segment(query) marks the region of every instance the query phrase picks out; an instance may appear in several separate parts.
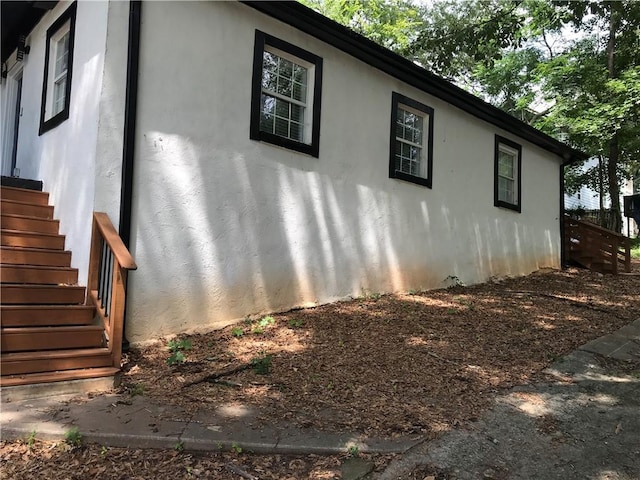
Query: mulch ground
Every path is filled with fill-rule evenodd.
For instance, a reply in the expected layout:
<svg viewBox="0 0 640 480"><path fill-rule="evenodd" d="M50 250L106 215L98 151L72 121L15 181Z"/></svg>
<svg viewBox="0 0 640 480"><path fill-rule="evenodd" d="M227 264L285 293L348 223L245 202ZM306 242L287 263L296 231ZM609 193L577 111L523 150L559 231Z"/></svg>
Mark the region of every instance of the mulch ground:
<svg viewBox="0 0 640 480"><path fill-rule="evenodd" d="M257 407L262 423L280 425L285 423L299 427L386 437L418 434L431 439L452 428L464 428L484 411L497 391L539 379L543 369L578 346L640 318L640 262L633 264L635 275L604 276L583 270L552 271L467 287L459 286L444 290L386 295L375 294L343 302L247 320L241 324L205 334L179 336L174 342L190 343L192 348L183 350L184 361L170 365L167 339L143 349L131 351L126 358L123 390L182 407L189 412L215 409L224 404L242 404ZM243 462L243 470L259 478L339 478L340 457L247 456L236 453L194 456L178 452L110 450L102 455L99 447L89 447L71 452L60 452L60 448L38 442L31 446L16 443L0 446L0 465L8 478L84 478L76 471L102 478L138 478L125 473L109 475L115 464L131 464L132 472L140 472L140 478L194 478L194 471L204 478L243 478L230 472L229 463ZM380 469L389 457L375 457ZM17 468L34 473L16 476ZM47 465L57 466L44 476ZM48 447L49 461L42 458Z"/></svg>

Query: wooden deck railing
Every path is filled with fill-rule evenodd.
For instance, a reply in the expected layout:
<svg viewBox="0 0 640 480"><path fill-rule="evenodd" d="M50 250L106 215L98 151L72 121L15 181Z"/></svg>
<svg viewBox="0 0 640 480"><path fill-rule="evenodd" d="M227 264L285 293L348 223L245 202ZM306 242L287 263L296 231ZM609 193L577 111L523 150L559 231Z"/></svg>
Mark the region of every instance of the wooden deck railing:
<svg viewBox="0 0 640 480"><path fill-rule="evenodd" d="M631 272L631 249L630 238L592 223L565 216L565 250L569 260L573 260L589 268L593 265L601 265L603 271L609 271L614 274L618 274L622 268L625 272Z"/></svg>
<svg viewBox="0 0 640 480"><path fill-rule="evenodd" d="M106 213L94 212L93 220L88 285L88 300L96 307L97 313L104 325L106 336L114 367L120 368L122 349L126 286L128 271L137 269L137 266Z"/></svg>

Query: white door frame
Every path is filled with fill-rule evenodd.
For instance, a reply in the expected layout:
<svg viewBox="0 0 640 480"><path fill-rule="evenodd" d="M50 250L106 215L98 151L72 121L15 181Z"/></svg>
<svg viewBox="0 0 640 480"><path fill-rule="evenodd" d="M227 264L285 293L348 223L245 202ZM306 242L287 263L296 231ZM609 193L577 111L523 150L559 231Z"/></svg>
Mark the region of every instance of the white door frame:
<svg viewBox="0 0 640 480"><path fill-rule="evenodd" d="M14 148L17 148L16 141L17 143L16 133L17 121L16 114L17 108L20 108L19 116L22 116L22 107L18 105L19 83L22 79L23 75L23 62L16 62L8 72L4 88L5 92L2 111L2 136L0 152L2 156L1 165L1 174L5 176L12 176L11 166Z"/></svg>

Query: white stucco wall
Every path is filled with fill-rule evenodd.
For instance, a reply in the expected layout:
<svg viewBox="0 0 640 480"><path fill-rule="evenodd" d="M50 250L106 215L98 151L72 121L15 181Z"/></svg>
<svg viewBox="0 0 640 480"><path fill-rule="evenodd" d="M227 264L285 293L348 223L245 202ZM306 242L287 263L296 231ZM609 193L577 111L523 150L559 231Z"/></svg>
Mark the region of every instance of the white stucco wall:
<svg viewBox="0 0 640 480"><path fill-rule="evenodd" d="M72 250L72 266L79 268L79 284L86 284L89 255L91 221L94 202L96 145L98 129L98 107L103 71L108 5L105 1L79 1L77 9L72 81L69 119L38 137L47 29L69 6L72 2L61 2L45 15L29 36L27 42L32 48L24 62L23 79L23 113L20 125L17 162L21 177L42 180L44 184L44 190L50 192L50 201L55 207L54 216L60 220L60 232L66 236L66 248Z"/></svg>
<svg viewBox="0 0 640 480"><path fill-rule="evenodd" d="M522 143L522 214L494 207L494 134L519 139L374 69L325 44L241 4L226 2L150 2L143 4L138 128L134 189L132 250L140 269L131 275L127 335L134 343L158 335L225 324L249 314L325 302L368 291L385 292L446 286L450 275L469 285L493 276L526 274L541 267L559 267L559 159L527 142ZM324 59L320 156L315 158L249 139L250 95L255 28L316 53ZM435 108L433 189L388 178L389 129L392 90Z"/></svg>

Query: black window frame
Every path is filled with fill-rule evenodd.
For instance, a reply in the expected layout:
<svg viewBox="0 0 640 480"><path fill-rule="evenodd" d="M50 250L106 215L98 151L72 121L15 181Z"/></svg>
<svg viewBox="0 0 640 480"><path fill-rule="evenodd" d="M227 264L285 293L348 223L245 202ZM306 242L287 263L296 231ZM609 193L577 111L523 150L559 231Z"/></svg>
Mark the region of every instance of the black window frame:
<svg viewBox="0 0 640 480"><path fill-rule="evenodd" d="M310 155L319 158L320 119L321 107L322 75L323 59L316 55L303 49L259 30L256 30L253 64L251 108L250 133L250 139L261 141ZM289 138L280 136L273 133L260 130L260 107L262 91L262 79L263 53L267 45L314 65L313 73L314 85L312 96L311 143L299 142Z"/></svg>
<svg viewBox="0 0 640 480"><path fill-rule="evenodd" d="M69 118L71 97L71 87L72 83L75 30L77 2L73 2L49 28L46 33L46 46L42 95L39 134L40 135L56 127ZM65 104L62 110L50 118L45 120L49 80L49 68L51 49L51 39L64 25L69 20L69 44L67 72L65 91Z"/></svg>
<svg viewBox="0 0 640 480"><path fill-rule="evenodd" d="M522 185L522 146L514 141L499 135L495 135L494 158L494 206L509 209L521 213ZM515 204L499 199L499 153L501 144L517 151L517 160L516 173L517 177L516 181L517 189L517 202Z"/></svg>
<svg viewBox="0 0 640 480"><path fill-rule="evenodd" d="M434 108L396 92L392 92L392 101L391 118L390 137L389 178L393 178L406 181L427 187L432 189L433 177L433 142ZM424 113L428 119L427 136L427 141L423 148L426 148L427 176L423 177L418 176L396 171L395 167L396 127L398 109L399 105L405 105L410 108Z"/></svg>

